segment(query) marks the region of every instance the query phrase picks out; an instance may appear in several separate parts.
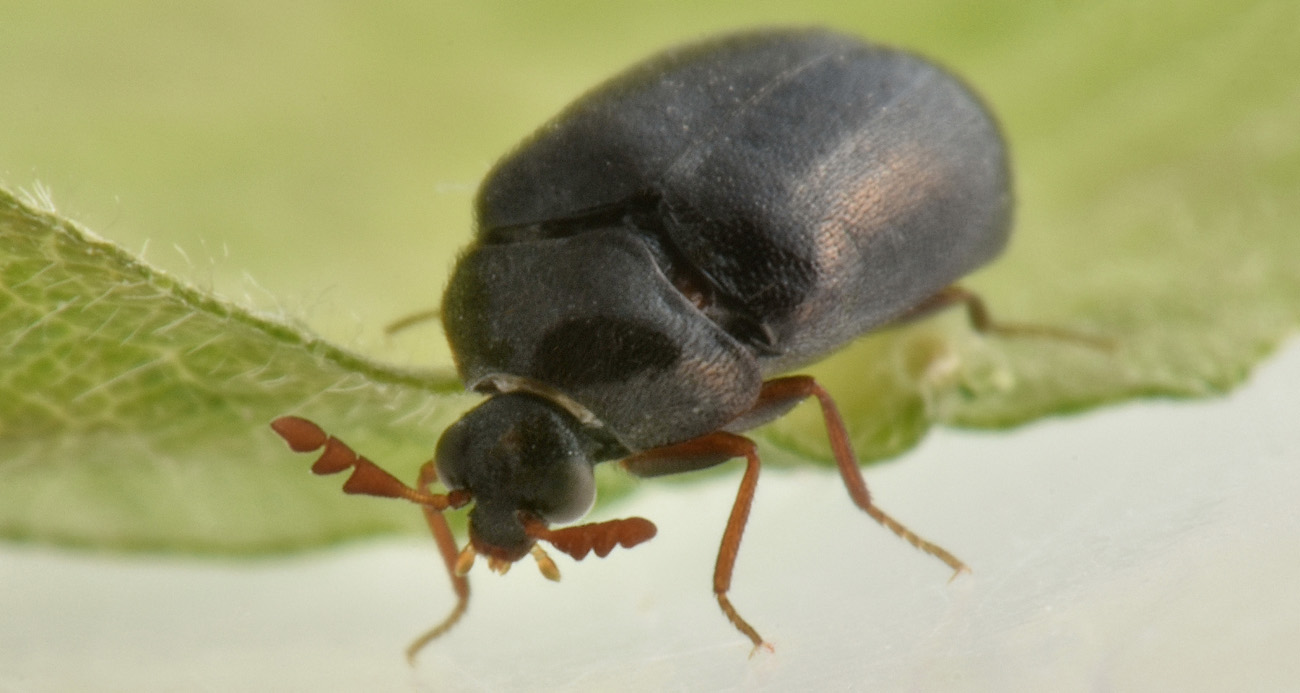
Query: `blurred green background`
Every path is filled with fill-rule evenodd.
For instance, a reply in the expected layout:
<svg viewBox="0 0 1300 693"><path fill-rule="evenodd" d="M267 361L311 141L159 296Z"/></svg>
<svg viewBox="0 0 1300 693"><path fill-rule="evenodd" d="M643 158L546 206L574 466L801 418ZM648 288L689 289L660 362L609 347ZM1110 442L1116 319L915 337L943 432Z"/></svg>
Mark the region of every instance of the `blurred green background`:
<svg viewBox="0 0 1300 693"><path fill-rule="evenodd" d="M327 336L389 358L446 361L442 336L427 330L386 346L377 327L391 319L435 304L455 252L469 236L472 192L493 161L570 100L629 63L669 44L733 28L766 24L819 23L915 49L955 68L984 93L1002 119L1014 147L1020 195L1019 236L1008 260L1050 279L1072 267L1070 257L1036 254L1034 238L1081 208L1098 224L1112 209L1140 203L1149 190L1096 206L1113 181L1135 169L1175 165L1191 142L1235 137L1221 148L1225 167L1195 180L1208 188L1242 175L1240 158L1265 166L1250 172L1295 180L1295 125L1261 112L1258 98L1285 65L1295 66L1297 12L1293 3L1151 2L917 2L678 2L276 3L226 2L10 3L0 24L0 66L8 94L0 111L0 181L12 188L46 184L60 210L132 250L145 249L148 261L237 299L287 308ZM1249 132L1234 132L1245 108L1258 113ZM1077 243L1115 239L1079 227Z"/></svg>

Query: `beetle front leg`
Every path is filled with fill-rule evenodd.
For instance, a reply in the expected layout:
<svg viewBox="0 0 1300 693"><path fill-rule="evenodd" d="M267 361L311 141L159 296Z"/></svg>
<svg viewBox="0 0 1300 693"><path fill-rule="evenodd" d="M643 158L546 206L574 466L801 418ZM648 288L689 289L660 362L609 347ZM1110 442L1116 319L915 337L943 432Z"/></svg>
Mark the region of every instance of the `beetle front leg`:
<svg viewBox="0 0 1300 693"><path fill-rule="evenodd" d="M460 551L445 517L441 512L427 505L421 505L426 522L435 540L452 584L457 601L453 609L444 620L414 640L406 650L407 661L413 665L417 655L426 645L451 629L460 619L467 609L470 591L467 577L458 570ZM431 460L421 466L417 483L417 490L426 494L430 492L430 487L437 479L435 463Z"/></svg>
<svg viewBox="0 0 1300 693"><path fill-rule="evenodd" d="M758 479L760 463L755 444L749 439L739 435L720 431L687 441L642 452L623 460L622 465L636 476L651 477L707 468L741 456L746 459L746 466L733 507L726 525L715 565L714 580L714 592L720 607L731 623L752 641L754 648L751 655L761 647L771 651L772 647L737 611L727 596L743 533L750 513Z"/></svg>
<svg viewBox="0 0 1300 693"><path fill-rule="evenodd" d="M327 434L315 423L300 417L284 416L271 423L273 430L285 440L295 452L322 452L311 470L320 476L351 470L351 474L343 486L346 493L367 495L408 500L420 505L448 572L457 600L452 612L439 624L415 640L405 652L412 665L416 656L423 647L455 625L467 609L469 594L468 580L457 569L459 554L454 537L442 511L451 508L464 507L470 500L468 493L462 490L441 494L433 494L429 488L438 478L433 460L421 466L416 488L409 487L338 439Z"/></svg>

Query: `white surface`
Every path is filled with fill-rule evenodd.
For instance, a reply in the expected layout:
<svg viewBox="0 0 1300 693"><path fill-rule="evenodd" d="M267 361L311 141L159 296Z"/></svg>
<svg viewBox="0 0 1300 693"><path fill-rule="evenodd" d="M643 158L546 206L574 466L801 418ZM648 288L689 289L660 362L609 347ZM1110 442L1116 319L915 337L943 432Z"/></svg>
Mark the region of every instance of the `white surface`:
<svg viewBox="0 0 1300 693"><path fill-rule="evenodd" d="M765 473L737 569L733 598L738 608L777 648L749 659L749 644L720 615L710 591L714 552L739 477L696 484L647 483L632 501L608 512L644 515L659 524L660 536L640 548L577 564L557 556L565 581L554 586L523 564L504 579L475 568L471 608L458 630L428 648L414 671L402 659L403 646L450 607L451 595L430 541L372 544L298 558L251 563L99 557L32 547L0 546L0 691L309 690L979 690L996 691L1297 690L1300 682L1300 342L1295 342L1256 372L1246 388L1218 401L1135 403L998 433L940 431L899 461L868 469L868 480L881 507L968 562L975 572L948 584L945 567L895 539L853 508L831 469Z"/></svg>

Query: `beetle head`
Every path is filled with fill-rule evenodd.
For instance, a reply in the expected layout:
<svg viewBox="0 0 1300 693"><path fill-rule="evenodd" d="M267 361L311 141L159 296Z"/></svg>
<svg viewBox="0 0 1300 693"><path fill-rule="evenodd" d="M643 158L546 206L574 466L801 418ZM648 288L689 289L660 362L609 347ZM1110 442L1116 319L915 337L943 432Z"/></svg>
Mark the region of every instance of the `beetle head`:
<svg viewBox="0 0 1300 693"><path fill-rule="evenodd" d="M510 564L533 551L548 577L559 578L553 564L534 546L540 538L579 559L593 549L602 557L616 544L629 547L653 537L655 527L644 519L636 518L551 530L550 524L575 521L593 506L596 490L590 444L576 418L543 398L525 392L494 395L444 431L436 450L436 466L439 478L450 491L465 493L475 502L468 516L470 544L462 555L460 570L467 570L474 554L486 555L491 566L502 573Z"/></svg>
<svg viewBox="0 0 1300 693"><path fill-rule="evenodd" d="M469 536L478 553L512 562L527 554L536 540L525 531L525 522L535 518L551 524L576 520L588 511L596 499L592 464L582 444L580 426L574 419L539 397L520 393L493 396L444 431L436 450L436 464L439 477L450 490L465 489L476 501L469 515Z"/></svg>

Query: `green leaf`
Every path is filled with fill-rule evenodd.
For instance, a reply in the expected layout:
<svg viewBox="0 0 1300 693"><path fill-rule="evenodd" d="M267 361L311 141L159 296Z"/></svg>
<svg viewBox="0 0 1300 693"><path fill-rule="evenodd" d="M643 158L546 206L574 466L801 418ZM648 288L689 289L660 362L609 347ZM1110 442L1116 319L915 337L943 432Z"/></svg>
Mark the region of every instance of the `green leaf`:
<svg viewBox="0 0 1300 693"><path fill-rule="evenodd" d="M264 551L298 547L360 534L414 528L419 514L393 503L346 500L336 484L314 483L304 474L306 460L295 460L266 425L273 417L292 411L354 426L356 442L376 451L430 449L441 427L464 402L454 380L384 367L334 347L272 316L260 316L175 280L51 212L34 209L0 190L0 348L5 356L0 374L0 536L127 549L178 548L197 551Z"/></svg>
<svg viewBox="0 0 1300 693"><path fill-rule="evenodd" d="M1224 392L1300 323L1300 48L1300 12L1290 3L1108 3L1075 6L954 3L892 14L834 3L789 15L784 2L745 11L744 22L819 21L935 55L968 76L1000 114L1015 155L1020 205L1016 234L1006 256L968 282L1004 320L1065 327L1114 339L1114 353L1060 340L979 338L957 314L861 340L812 370L837 395L864 461L895 455L914 444L932 423L998 427L1140 395L1197 396ZM338 46L326 20L293 16L313 59L292 58L262 11L231 10L227 19L250 44L230 52L184 22L125 41L111 30L59 44L67 73L48 61L11 71L13 93L34 93L85 73L65 94L93 94L85 106L0 113L0 158L20 162L19 146L56 132L34 160L70 159L60 189L102 177L110 196L129 188L129 216L157 238L244 238L230 262L272 280L275 295L356 292L362 332L374 335L387 319L429 305L468 228L468 184L496 154L588 85L650 49L738 23L743 18L696 4L656 10L627 25L595 12L538 32L543 17L523 8L493 18L475 42L438 41L404 29L415 24L474 32L475 13L411 20L396 13L370 15ZM344 496L333 478L316 480L266 425L286 412L306 415L406 480L431 452L441 429L473 401L443 375L379 364L365 343L351 353L284 319L300 309L258 313L177 280L39 205L0 192L0 537L121 549L248 552L294 549L371 533L420 530L419 514L400 502ZM766 456L785 463L826 460L824 433L815 408L806 406L761 432ZM32 10L0 26L0 51L42 53L26 44L63 33L56 12L42 28ZM453 181L435 213L418 206L433 182L419 179L427 166ZM96 90L115 69L135 80L143 64L152 91ZM155 63L173 44L196 45L177 77ZM313 329L347 341L348 327L315 311ZM425 76L440 69L461 77L421 97ZM165 129L137 124L142 107L153 118L180 109ZM72 28L136 26L101 16ZM259 69L232 72L227 58L238 52ZM83 149L102 146L102 164L74 159ZM616 475L606 475L605 497L628 488ZM140 150L173 160L159 171ZM78 140L91 119L100 137ZM199 84L190 101L167 100Z"/></svg>
<svg viewBox="0 0 1300 693"><path fill-rule="evenodd" d="M967 426L998 427L1138 396L1201 396L1221 393L1242 381L1253 365L1300 325L1300 130L1300 83L1290 76L1300 67L1296 7L1281 3L1177 5L1116 3L1052 14L998 44L998 64L988 67L988 96L1000 109L1018 161L1020 213L1011 249L993 267L969 281L1003 319L1067 327L1113 338L1119 347L1113 355L1051 340L978 340L951 321L932 332L923 328L893 340L865 340L813 370L828 383L840 383L840 403L854 412L858 445L875 454L895 454L914 444L932 421ZM782 440L815 455L799 435L812 424L807 411L777 425ZM1151 36L1115 33L1115 26L1160 26Z"/></svg>

